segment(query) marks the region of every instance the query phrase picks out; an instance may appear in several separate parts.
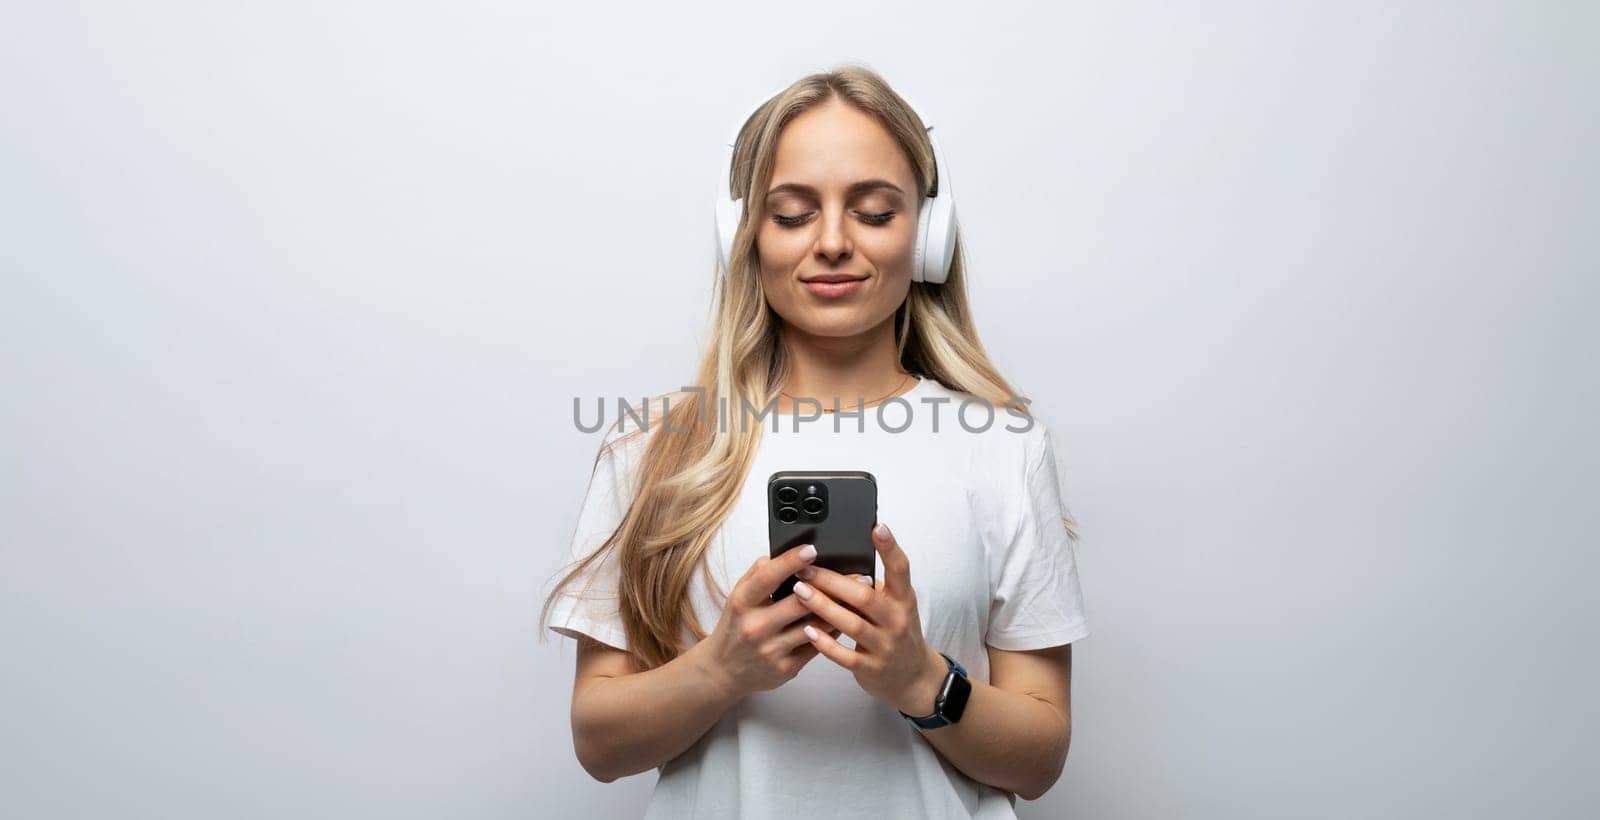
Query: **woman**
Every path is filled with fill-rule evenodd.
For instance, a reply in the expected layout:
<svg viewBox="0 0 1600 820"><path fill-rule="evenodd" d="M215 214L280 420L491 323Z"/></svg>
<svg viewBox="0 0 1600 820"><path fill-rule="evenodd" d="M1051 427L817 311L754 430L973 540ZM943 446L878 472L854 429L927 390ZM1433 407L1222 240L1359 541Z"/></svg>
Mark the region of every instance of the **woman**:
<svg viewBox="0 0 1600 820"><path fill-rule="evenodd" d="M644 427L625 415L604 436L572 544L574 564L546 603L541 623L579 642L572 715L576 756L602 782L659 768L649 817L791 817L814 811L844 817L1013 817L1015 795L1037 800L1060 776L1069 744L1071 643L1089 634L1074 556L1075 535L1061 500L1051 435L1015 398L978 341L969 313L959 243L925 275L917 220L940 187L935 148L921 118L871 69L849 66L802 78L755 110L737 133L729 191L745 203L726 261L718 267L715 321L695 387L647 402ZM868 470L878 484L878 582L816 566L804 545L768 557L766 480L776 470ZM772 601L772 593L793 574L795 594ZM1002 408L985 427L983 408Z"/></svg>

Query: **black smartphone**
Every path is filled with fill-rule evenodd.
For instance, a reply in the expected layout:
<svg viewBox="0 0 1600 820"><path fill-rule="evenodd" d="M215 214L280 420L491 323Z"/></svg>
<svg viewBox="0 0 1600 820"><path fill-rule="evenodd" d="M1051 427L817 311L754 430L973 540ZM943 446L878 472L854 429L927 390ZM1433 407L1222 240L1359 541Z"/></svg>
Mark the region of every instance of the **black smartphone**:
<svg viewBox="0 0 1600 820"><path fill-rule="evenodd" d="M812 543L819 552L813 564L847 575L865 575L875 580L876 552L870 532L877 521L877 492L875 479L868 471L835 471L781 471L771 474L768 485L769 527L769 555L776 557L798 545ZM797 576L790 575L773 594L771 600L778 601L791 594Z"/></svg>

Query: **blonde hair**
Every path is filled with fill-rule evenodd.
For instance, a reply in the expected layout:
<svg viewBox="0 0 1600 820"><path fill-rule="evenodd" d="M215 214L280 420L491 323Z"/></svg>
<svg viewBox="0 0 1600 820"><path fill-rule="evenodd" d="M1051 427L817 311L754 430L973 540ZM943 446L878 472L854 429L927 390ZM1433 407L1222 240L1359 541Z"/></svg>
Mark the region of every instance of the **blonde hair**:
<svg viewBox="0 0 1600 820"><path fill-rule="evenodd" d="M799 79L754 111L738 132L729 179L730 191L746 202L725 271L718 262L709 337L693 385L704 392L690 402L683 391L650 400L647 424L609 443L614 448L639 435L650 434L632 481L633 501L615 532L561 578L542 609L539 632L543 640L550 608L563 590L610 550L617 550L619 581L617 596L629 650L641 670L663 665L681 653L684 627L698 640L706 636L694 613L689 585L698 570L724 602L728 593L716 582L705 559L708 546L738 497L759 444L763 425L720 424L716 409L724 398L731 409L768 407L788 377L790 363L781 340L782 320L765 301L756 252L754 214L762 213L780 131L794 116L834 98L876 118L907 153L922 198L931 190L935 173L932 146L919 115L872 68L847 64ZM958 228L952 267L944 283L911 282L908 296L895 315L896 348L902 367L911 372L1002 406L1014 398L1013 389L992 364L974 329L964 284L964 257ZM670 412L656 412L656 399L670 399ZM1070 516L1064 520L1075 543L1076 527Z"/></svg>

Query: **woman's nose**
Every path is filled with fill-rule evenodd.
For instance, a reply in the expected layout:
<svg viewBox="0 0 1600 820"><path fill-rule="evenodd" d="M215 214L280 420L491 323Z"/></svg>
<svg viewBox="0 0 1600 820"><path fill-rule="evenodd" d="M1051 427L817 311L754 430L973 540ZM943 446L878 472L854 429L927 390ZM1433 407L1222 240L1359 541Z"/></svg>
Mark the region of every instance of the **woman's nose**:
<svg viewBox="0 0 1600 820"><path fill-rule="evenodd" d="M842 210L831 213L825 213L821 219L821 234L818 238L818 252L831 260L843 258L851 252L852 242L845 221L847 215Z"/></svg>

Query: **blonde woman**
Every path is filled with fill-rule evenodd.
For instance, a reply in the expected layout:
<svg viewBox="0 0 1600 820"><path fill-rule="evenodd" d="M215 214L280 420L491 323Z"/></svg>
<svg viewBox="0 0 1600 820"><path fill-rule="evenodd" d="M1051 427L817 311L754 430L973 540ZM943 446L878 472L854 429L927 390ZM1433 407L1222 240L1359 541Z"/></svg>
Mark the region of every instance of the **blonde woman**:
<svg viewBox="0 0 1600 820"><path fill-rule="evenodd" d="M1013 818L1015 798L1037 799L1059 779L1069 748L1071 643L1089 634L1077 571L1074 528L1061 499L1053 439L988 358L971 321L959 240L918 222L950 187L940 176L928 123L869 68L848 65L802 78L759 106L738 130L728 171L729 196L742 202L725 260L719 256L713 327L692 389L659 396L616 420L603 437L572 544L572 563L545 604L540 624L579 643L571 715L576 757L601 782L658 769L648 816L681 818L813 816L897 818ZM878 486L877 581L820 568L805 545L769 557L767 478L781 469L870 471ZM793 575L795 595L772 595Z"/></svg>

